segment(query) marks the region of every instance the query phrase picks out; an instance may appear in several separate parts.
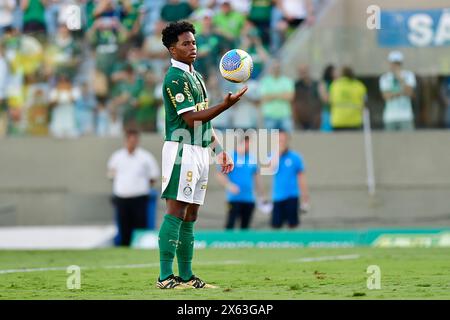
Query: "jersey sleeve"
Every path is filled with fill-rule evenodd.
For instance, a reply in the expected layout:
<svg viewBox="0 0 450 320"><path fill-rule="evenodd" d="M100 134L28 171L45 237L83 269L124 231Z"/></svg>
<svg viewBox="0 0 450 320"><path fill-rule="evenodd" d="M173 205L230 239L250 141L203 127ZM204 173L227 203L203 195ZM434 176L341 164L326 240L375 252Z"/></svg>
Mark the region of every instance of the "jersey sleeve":
<svg viewBox="0 0 450 320"><path fill-rule="evenodd" d="M176 110L178 115L182 114L189 111L195 110L195 104L191 90L189 84L186 79L179 75L169 75L165 80L164 89L170 101L169 102Z"/></svg>
<svg viewBox="0 0 450 320"><path fill-rule="evenodd" d="M117 161L118 155L117 157L117 152L113 153L115 154L112 154L108 161L107 165L107 169L110 170L117 170Z"/></svg>
<svg viewBox="0 0 450 320"><path fill-rule="evenodd" d="M296 165L297 173L303 173L305 171L305 167L304 163L303 158L301 155L297 155L296 160Z"/></svg>
<svg viewBox="0 0 450 320"><path fill-rule="evenodd" d="M155 179L155 180L159 177L160 173L160 170L157 162L153 155L149 153L147 153L146 156L147 173L149 178L151 179Z"/></svg>

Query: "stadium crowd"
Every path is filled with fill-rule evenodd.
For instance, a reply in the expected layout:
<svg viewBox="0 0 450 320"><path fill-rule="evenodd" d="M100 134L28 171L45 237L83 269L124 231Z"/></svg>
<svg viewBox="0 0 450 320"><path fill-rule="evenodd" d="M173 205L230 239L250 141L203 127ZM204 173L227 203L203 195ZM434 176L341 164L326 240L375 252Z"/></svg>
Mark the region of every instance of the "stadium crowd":
<svg viewBox="0 0 450 320"><path fill-rule="evenodd" d="M121 136L123 127L132 123L145 132L162 131L164 124L161 91L162 76L169 63L168 54L161 42L161 31L167 22L188 19L194 23L197 31L198 59L195 66L207 79L211 104L224 92L235 90L236 86L223 80L218 73L218 63L221 55L231 48L239 47L249 52L254 59L254 71L249 86L270 88L274 81L263 79L263 70L288 36L300 25L314 23L314 5L320 4L324 0L278 1L230 0L79 0L0 0L0 136L50 135L63 138L87 135L110 136ZM260 93L255 89L238 108L216 120L215 126L219 128L244 128L261 126L258 120L258 105L263 101L267 106L262 108L267 123L271 121L270 117L287 113L285 109L271 114L276 105L282 105L272 93Z"/></svg>
<svg viewBox="0 0 450 320"><path fill-rule="evenodd" d="M354 78L351 68L338 69L330 65L324 69L323 78L319 81L311 78L307 65L301 65L297 80L281 76L279 63L272 63L284 41L300 26L315 24L317 12L327 0L80 0L0 0L0 136L29 136L50 135L63 138L87 135L120 136L124 127L132 124L145 132L163 132L164 120L161 87L163 74L170 62L167 51L161 42L161 31L167 22L185 19L192 21L197 31L198 58L194 66L206 78L211 105L220 100L223 92L234 91L240 86L224 80L218 73L218 65L221 55L230 49L238 47L250 53L254 62L254 70L248 84L251 89L240 104L214 120L213 124L217 129L236 128L279 128L288 131L299 129L333 131L333 96L338 97L339 90L358 87L358 96L352 97L354 103L364 104L365 87ZM345 115L343 128L360 128L360 120ZM441 97L448 100L450 90L444 81ZM352 81L340 80L331 93L332 83L343 77ZM450 127L450 111L446 121Z"/></svg>

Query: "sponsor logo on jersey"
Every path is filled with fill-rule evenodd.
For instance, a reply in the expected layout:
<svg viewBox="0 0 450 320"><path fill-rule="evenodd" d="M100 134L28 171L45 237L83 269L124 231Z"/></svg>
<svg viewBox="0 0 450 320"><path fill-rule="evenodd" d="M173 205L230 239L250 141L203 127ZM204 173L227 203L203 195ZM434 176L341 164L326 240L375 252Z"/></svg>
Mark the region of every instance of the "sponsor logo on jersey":
<svg viewBox="0 0 450 320"><path fill-rule="evenodd" d="M176 108L176 100L171 91L170 88L166 88L167 93L170 99L170 100L175 108Z"/></svg>
<svg viewBox="0 0 450 320"><path fill-rule="evenodd" d="M188 99L189 102L193 102L193 98L190 91L189 86L187 82L184 82L184 86L183 90Z"/></svg>

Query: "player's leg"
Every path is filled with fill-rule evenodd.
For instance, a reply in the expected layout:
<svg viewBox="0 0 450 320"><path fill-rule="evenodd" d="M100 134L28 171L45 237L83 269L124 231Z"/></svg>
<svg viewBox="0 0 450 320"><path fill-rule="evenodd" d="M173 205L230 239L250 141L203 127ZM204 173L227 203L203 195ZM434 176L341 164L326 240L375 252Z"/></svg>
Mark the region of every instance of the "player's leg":
<svg viewBox="0 0 450 320"><path fill-rule="evenodd" d="M283 205L283 201L274 201L273 205L272 216L271 224L272 228L276 229L280 229L282 226L283 221L282 218Z"/></svg>
<svg viewBox="0 0 450 320"><path fill-rule="evenodd" d="M160 274L157 284L158 288L174 288L178 286L178 282L173 275L173 262L179 241L179 233L186 211L188 203L183 201L178 200L178 196L183 187L181 180L181 174L185 169L183 165L184 150L183 145L178 143L169 141L164 143L162 154L162 198L166 199L167 212L160 227L159 234Z"/></svg>
<svg viewBox="0 0 450 320"><path fill-rule="evenodd" d="M146 229L147 227L147 213L148 201L149 197L147 196L141 196L135 198L133 204L132 210L133 210L133 221L131 239L132 242L132 237L134 230L139 229Z"/></svg>
<svg viewBox="0 0 450 320"><path fill-rule="evenodd" d="M299 199L300 198L296 197L295 198L291 198L287 200L286 201L286 207L287 219L289 228L293 229L299 226L300 222L299 217Z"/></svg>
<svg viewBox="0 0 450 320"><path fill-rule="evenodd" d="M209 162L209 154L207 148L193 147L196 159L198 159L198 171L194 171L193 177L198 177L198 181L192 180L192 203L187 206L185 218L180 229L180 243L177 252L177 257L180 274L180 281L184 284L193 288L214 288L216 287L206 283L194 275L192 271L192 263L194 248L194 226L198 216L199 207L203 204L205 199L208 180Z"/></svg>
<svg viewBox="0 0 450 320"><path fill-rule="evenodd" d="M227 203L228 207L228 213L227 220L225 228L228 230L230 230L234 228L235 222L238 216L239 212L239 204L236 202L229 202Z"/></svg>
<svg viewBox="0 0 450 320"><path fill-rule="evenodd" d="M180 230L186 211L188 204L183 202L172 199L166 199L167 211L160 228L159 235L160 269L160 273L157 285L160 288L175 288L179 285L179 281L173 276L173 262L179 242L179 236Z"/></svg>
<svg viewBox="0 0 450 320"><path fill-rule="evenodd" d="M197 219L198 215L198 211L200 206L197 204L189 204L186 210L186 214L184 220L181 224L179 235L179 240L176 252L178 265L179 275L183 281L187 281L193 276L192 267L192 263L194 247L194 225Z"/></svg>
<svg viewBox="0 0 450 320"><path fill-rule="evenodd" d="M194 274L192 270L192 263L194 248L194 224L198 216L199 204L190 204L187 208L187 212L180 231L180 242L177 251L177 258L180 275L180 281L182 284L195 289L206 288L215 288L217 287L207 283L196 276Z"/></svg>
<svg viewBox="0 0 450 320"><path fill-rule="evenodd" d="M255 204L253 203L242 203L241 206L241 229L248 229L250 225L251 219L255 206Z"/></svg>
<svg viewBox="0 0 450 320"><path fill-rule="evenodd" d="M122 232L121 237L121 245L124 246L128 246L130 243L132 227L132 217L130 213L129 206L129 199L120 198L116 198L117 211L118 213L120 227Z"/></svg>
<svg viewBox="0 0 450 320"><path fill-rule="evenodd" d="M163 279L173 274L172 264L179 241L179 234L182 223L186 213L187 203L171 199L166 199L167 213L164 218L163 222L160 229L159 238L160 251L161 269L160 279Z"/></svg>

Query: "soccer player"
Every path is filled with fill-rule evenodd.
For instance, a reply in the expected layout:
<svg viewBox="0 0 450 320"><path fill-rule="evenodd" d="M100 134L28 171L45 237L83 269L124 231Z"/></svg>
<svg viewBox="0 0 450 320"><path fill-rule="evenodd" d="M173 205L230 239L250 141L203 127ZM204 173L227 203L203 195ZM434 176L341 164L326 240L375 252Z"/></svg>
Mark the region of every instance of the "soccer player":
<svg viewBox="0 0 450 320"><path fill-rule="evenodd" d="M202 76L194 70L193 65L197 55L197 50L195 38L195 29L191 23L183 21L168 24L162 32L162 41L172 57L171 66L166 74L163 85L163 98L166 116L165 133L165 140L162 152L162 198L166 199L167 212L161 225L159 233L160 267L160 274L156 284L158 288L164 289L183 288L191 287L196 288L205 288L212 287L194 275L191 264L193 256L194 244L194 225L198 215L199 207L203 204L207 188L209 165L209 147L213 150L224 174L228 174L234 167L232 159L222 148L211 126L210 120L214 118L235 104L247 90L246 86L234 95L230 91L221 103L208 109L208 96ZM179 276L174 276L172 267L175 254L177 257Z"/></svg>

